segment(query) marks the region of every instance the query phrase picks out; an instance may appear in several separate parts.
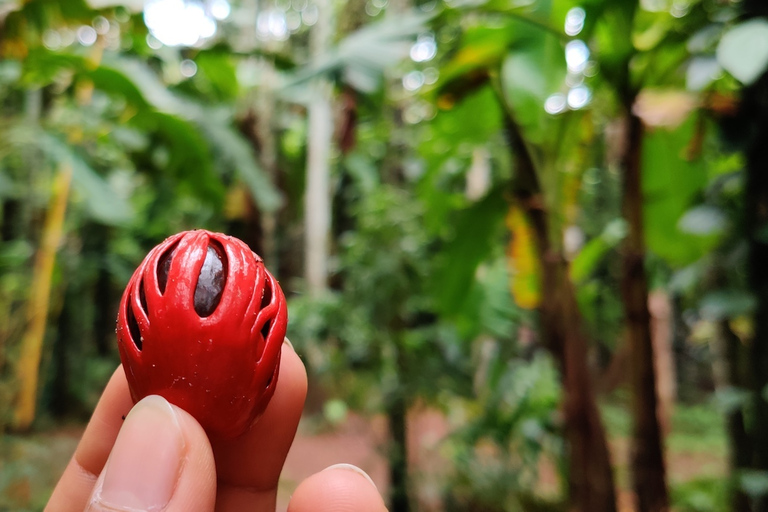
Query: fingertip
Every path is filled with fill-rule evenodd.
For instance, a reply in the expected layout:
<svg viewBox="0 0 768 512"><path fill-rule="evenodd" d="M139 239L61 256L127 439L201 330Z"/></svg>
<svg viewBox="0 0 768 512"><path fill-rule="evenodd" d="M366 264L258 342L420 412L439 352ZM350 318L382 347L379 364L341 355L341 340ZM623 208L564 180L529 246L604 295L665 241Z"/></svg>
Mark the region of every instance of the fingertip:
<svg viewBox="0 0 768 512"><path fill-rule="evenodd" d="M288 512L386 512L386 506L373 481L361 468L348 464L337 464L313 475L301 483L292 496L288 508Z"/></svg>

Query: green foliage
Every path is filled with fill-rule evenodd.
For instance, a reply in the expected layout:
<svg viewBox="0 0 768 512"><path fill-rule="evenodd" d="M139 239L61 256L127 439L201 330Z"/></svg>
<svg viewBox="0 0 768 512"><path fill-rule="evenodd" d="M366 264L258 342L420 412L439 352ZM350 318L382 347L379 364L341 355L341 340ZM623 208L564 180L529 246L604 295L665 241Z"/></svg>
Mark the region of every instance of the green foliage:
<svg viewBox="0 0 768 512"><path fill-rule="evenodd" d="M290 336L313 374L333 395L322 410L328 423L342 422L350 410L381 411L392 396L405 395L409 403L425 401L442 407L457 427L445 444L453 469L445 500L475 510L532 510L540 457L563 460L558 412L561 395L553 363L536 350L537 329L519 341L535 325L535 314L517 309L511 296L505 223L518 174L507 131L517 126L534 161L556 252L565 247L564 233L575 233L584 239L565 251L580 308L601 360L611 355L623 336L619 261L627 224L622 219L618 173L623 119L637 96L654 97L666 89L686 93L691 105L681 121L650 123L675 106L676 98L652 105L642 153L645 237L649 249L648 268L683 303L686 324L743 320L754 311L755 300L746 290L741 159L724 151L710 118L727 112L739 83L751 84L766 72L765 20L738 21L735 5L701 0L670 2L543 0L426 3L412 12L353 18L328 52L309 63L306 28L284 41L262 41L236 20L222 21L216 40L198 47L153 49L141 16L116 7L96 11L82 1L32 0L0 10L0 396L3 404L13 395L13 354L24 328L24 310L34 254L53 178L62 166L72 168L75 180L54 284L44 367L49 370L41 400L47 413L86 417L116 361L112 319L120 291L147 250L172 232L197 227L225 230L238 226L257 243L272 243L291 308ZM339 116L356 136L355 146L333 154L334 219L331 291L319 297L300 296L302 217L308 132L305 106L311 82L322 75L348 100ZM668 450L725 452L724 431L715 407L679 409ZM673 481L673 500L681 510L721 510L728 489L711 480ZM102 15L120 35L110 44L102 33L94 45L44 45L45 37L93 24ZM632 431L624 408L609 405L603 411L611 433L623 438ZM569 70L565 51L580 40L590 50L584 71ZM419 37L435 41L435 58L416 63L406 57ZM399 84L410 71L422 72L425 85L417 92ZM747 474L745 486L755 492L764 489L764 474ZM567 95L579 86L588 93L586 103L568 105ZM584 13L580 30L563 32L569 15ZM196 66L192 78L180 73L186 59ZM738 391L730 399L732 408L744 404ZM699 366L708 367L712 356L705 351ZM557 510L561 496L544 504ZM563 108L544 108L551 99Z"/></svg>
<svg viewBox="0 0 768 512"><path fill-rule="evenodd" d="M717 48L717 59L721 66L739 80L746 85L750 85L762 75L768 67L768 20L757 18L740 23L726 32L722 37ZM744 51L749 48L749 52Z"/></svg>
<svg viewBox="0 0 768 512"><path fill-rule="evenodd" d="M686 512L717 512L729 509L729 492L727 482L722 478L699 478L686 482L672 485L671 492L671 502L673 507L678 510Z"/></svg>
<svg viewBox="0 0 768 512"><path fill-rule="evenodd" d="M685 123L673 131L661 129L650 132L644 139L642 160L643 167L644 220L646 227L646 241L649 249L673 264L682 265L689 263L701 257L707 250L712 248L717 239L692 234L689 216L687 230L681 231L687 226L683 216L692 205L695 198L702 193L708 178L706 168L701 157L689 157L686 152L694 135L695 119L690 119Z"/></svg>
<svg viewBox="0 0 768 512"><path fill-rule="evenodd" d="M549 358L540 353L530 361L513 359L503 362L490 354L486 356L490 364L479 385L478 398L464 405L469 420L449 438L446 448L454 464L454 472L447 483L446 500L456 510L523 510L521 500L536 487L539 459L545 452L557 457L561 448L556 410L560 400L557 372ZM495 346L491 349L498 354L505 352L501 347Z"/></svg>
<svg viewBox="0 0 768 512"><path fill-rule="evenodd" d="M503 219L506 212L506 204L502 191L497 189L493 191L481 200L455 215L454 227L452 236L443 247L433 281L434 295L437 299L436 310L447 318L455 316L461 309L468 298L466 291L471 287L479 264L484 261L501 238L500 234L503 228Z"/></svg>

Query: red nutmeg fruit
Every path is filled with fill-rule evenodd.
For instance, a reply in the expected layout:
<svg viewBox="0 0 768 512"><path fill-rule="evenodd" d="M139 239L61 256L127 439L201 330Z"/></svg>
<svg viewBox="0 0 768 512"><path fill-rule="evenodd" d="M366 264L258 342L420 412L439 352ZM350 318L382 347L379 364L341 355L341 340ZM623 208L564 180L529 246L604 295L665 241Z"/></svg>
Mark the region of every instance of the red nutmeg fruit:
<svg viewBox="0 0 768 512"><path fill-rule="evenodd" d="M283 292L260 258L243 242L233 237L203 230L177 233L152 249L134 273L123 294L117 318L118 347L134 403L153 393L159 395L193 415L213 439L232 439L246 433L263 412L272 396L277 382L281 349L287 326L287 307Z"/></svg>

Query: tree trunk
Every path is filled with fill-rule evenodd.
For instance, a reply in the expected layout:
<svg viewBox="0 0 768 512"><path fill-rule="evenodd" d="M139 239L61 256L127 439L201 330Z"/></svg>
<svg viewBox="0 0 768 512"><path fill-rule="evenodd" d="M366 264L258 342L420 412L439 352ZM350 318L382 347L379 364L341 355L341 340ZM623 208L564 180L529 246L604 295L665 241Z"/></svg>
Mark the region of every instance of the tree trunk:
<svg viewBox="0 0 768 512"><path fill-rule="evenodd" d="M746 352L740 340L731 328L728 319L718 320L714 342L716 346L713 365L713 373L718 390L733 389L747 389L749 384L745 380L743 373ZM733 512L749 512L751 508L748 496L740 488L737 475L740 468L750 467L752 452L752 444L746 430L743 411L743 407L735 407L726 413L726 428L728 433L730 448L730 472L732 476L731 504Z"/></svg>
<svg viewBox="0 0 768 512"><path fill-rule="evenodd" d="M543 273L543 295L539 313L543 340L559 364L562 375L565 406L565 435L568 447L568 481L571 510L583 512L612 512L616 510L616 499L611 465L606 436L596 402L587 361L587 343L581 327L582 320L577 304L573 287L568 275L568 263L560 252L552 248L548 216L545 209L540 184L532 158L519 129L512 119L506 117L506 133L515 164L514 198L526 211L536 236L538 255Z"/></svg>
<svg viewBox="0 0 768 512"><path fill-rule="evenodd" d="M307 288L310 294L316 295L326 290L328 275L329 239L331 224L330 157L333 130L333 124L331 104L332 100L332 85L326 78L318 78L312 85L312 95L309 106L308 115L309 132L308 137L307 174L304 211L305 245L305 276ZM320 59L327 49L330 41L333 5L327 0L316 1L319 12L319 19L311 34L311 45L314 60Z"/></svg>
<svg viewBox="0 0 768 512"><path fill-rule="evenodd" d="M754 315L754 335L749 346L749 365L752 396L751 419L749 434L752 444L752 463L740 467L768 471L768 403L764 397L764 391L768 385L768 310L768 244L760 234L768 223L768 147L765 142L768 138L768 74L764 74L758 81L744 90L742 111L748 123L745 128L749 140L746 150L745 219L748 236L748 282L757 303ZM757 512L768 512L768 496L764 495L754 500L753 509ZM754 6L753 14L766 14L768 8L762 4Z"/></svg>
<svg viewBox="0 0 768 512"><path fill-rule="evenodd" d="M669 509L661 433L657 412L658 404L650 316L648 305L648 287L645 269L645 249L642 212L641 157L643 129L641 118L631 113L631 100L627 106L628 115L624 151L622 160L624 216L628 224L628 233L623 249L622 290L631 360L630 375L633 394L633 444L631 449L630 464L639 512L661 512Z"/></svg>
<svg viewBox="0 0 768 512"><path fill-rule="evenodd" d="M386 409L391 439L391 444L388 451L389 473L390 477L389 510L393 512L406 512L410 510L408 482L407 429L407 405L404 390L398 389L390 399Z"/></svg>
<svg viewBox="0 0 768 512"><path fill-rule="evenodd" d="M749 502L738 482L744 471L768 472L768 404L764 395L768 380L768 269L768 245L763 234L768 221L768 147L765 143L768 138L768 73L764 73L757 81L743 88L739 107L734 115L727 115L721 119L722 131L728 141L741 148L745 156L744 225L748 248L747 285L756 303L753 315L753 335L747 344L741 344L727 324L719 326L728 356L727 374L736 388L749 391L751 402L729 413L726 417L730 444L734 485L732 499L734 511L768 512L768 495L757 496ZM743 4L745 18L768 16L768 5L762 0L746 0Z"/></svg>
<svg viewBox="0 0 768 512"><path fill-rule="evenodd" d="M13 414L13 427L18 430L25 430L29 428L35 416L40 362L49 306L50 289L56 253L62 234L64 220L72 174L72 168L63 165L55 177L52 194L35 262L33 278L27 310L27 328L22 338L17 368L19 389Z"/></svg>

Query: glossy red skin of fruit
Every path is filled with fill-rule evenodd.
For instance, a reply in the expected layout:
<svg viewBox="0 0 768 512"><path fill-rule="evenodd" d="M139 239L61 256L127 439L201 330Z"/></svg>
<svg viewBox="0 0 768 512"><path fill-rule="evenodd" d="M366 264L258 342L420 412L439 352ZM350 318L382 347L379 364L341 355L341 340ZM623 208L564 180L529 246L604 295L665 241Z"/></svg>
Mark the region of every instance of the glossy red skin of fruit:
<svg viewBox="0 0 768 512"><path fill-rule="evenodd" d="M287 308L283 292L257 255L242 241L222 234L196 230L176 234L152 249L134 273L122 297L117 320L118 347L134 403L148 395L157 394L192 414L212 438L231 439L246 433L265 409L274 392L277 382L281 349L287 326ZM216 250L223 265L224 284L218 304L209 316L201 316L195 309L195 292L209 245ZM171 250L172 254L163 291L159 268ZM138 333L140 340L133 340Z"/></svg>

